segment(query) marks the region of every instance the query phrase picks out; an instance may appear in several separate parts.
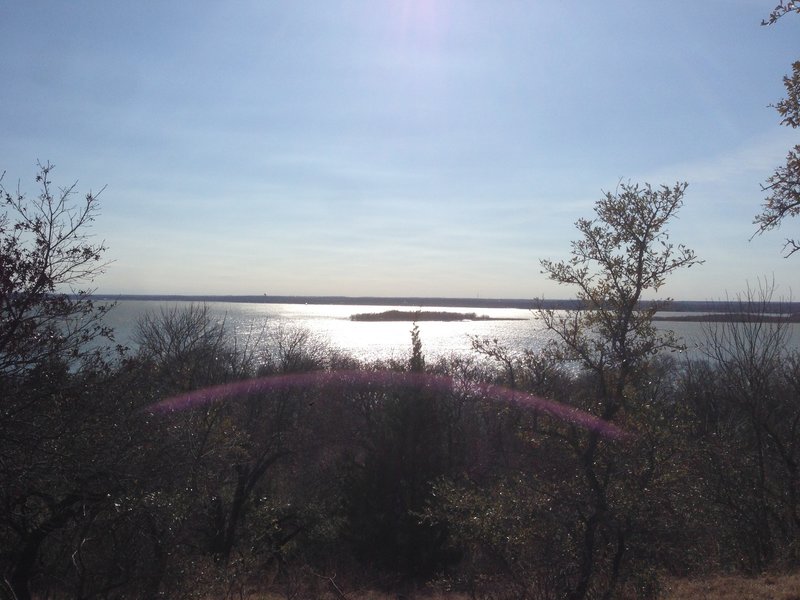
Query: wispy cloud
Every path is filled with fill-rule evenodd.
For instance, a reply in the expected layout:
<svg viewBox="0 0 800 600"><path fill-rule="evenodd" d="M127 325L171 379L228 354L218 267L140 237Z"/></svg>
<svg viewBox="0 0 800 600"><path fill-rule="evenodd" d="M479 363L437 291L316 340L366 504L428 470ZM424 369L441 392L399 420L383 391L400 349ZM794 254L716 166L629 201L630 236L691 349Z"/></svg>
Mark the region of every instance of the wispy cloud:
<svg viewBox="0 0 800 600"><path fill-rule="evenodd" d="M687 181L691 184L728 184L734 181L740 182L744 179L753 182L764 181L771 171L783 161L789 148L798 142L796 133L787 129L776 129L772 132L749 140L744 144L705 159L689 162L680 162L658 168L642 177L643 181L666 183L677 180Z"/></svg>

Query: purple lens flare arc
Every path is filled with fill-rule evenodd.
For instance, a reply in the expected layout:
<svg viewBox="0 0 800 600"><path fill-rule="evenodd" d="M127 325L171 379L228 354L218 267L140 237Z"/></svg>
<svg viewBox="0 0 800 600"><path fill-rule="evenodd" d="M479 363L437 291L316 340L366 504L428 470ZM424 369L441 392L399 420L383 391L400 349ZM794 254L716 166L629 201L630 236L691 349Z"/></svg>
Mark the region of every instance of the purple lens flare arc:
<svg viewBox="0 0 800 600"><path fill-rule="evenodd" d="M490 383L456 381L449 376L419 373L383 371L342 370L268 376L212 386L170 397L150 406L150 412L161 413L188 410L209 404L255 393L273 393L305 389L342 388L361 391L399 389L439 392L451 392L455 390L479 398L490 399L530 409L582 428L595 431L609 438L623 438L630 435L616 425L579 409L529 393Z"/></svg>

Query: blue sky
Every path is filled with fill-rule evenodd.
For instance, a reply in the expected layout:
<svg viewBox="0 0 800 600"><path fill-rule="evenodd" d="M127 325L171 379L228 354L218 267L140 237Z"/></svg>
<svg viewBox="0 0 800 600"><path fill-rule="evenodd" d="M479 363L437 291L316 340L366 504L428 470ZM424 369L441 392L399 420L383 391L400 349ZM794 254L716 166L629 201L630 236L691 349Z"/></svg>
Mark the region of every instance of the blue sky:
<svg viewBox="0 0 800 600"><path fill-rule="evenodd" d="M798 138L768 105L783 97L782 77L800 56L800 18L790 15L771 27L760 27L776 0L707 0L571 2L560 0L406 0L187 2L27 1L6 2L0 10L0 77L4 90L0 113L0 171L6 171L4 184L35 192L36 159L55 163L54 181L87 190L106 186L94 232L107 243L113 264L94 284L103 293L274 294L554 298L570 297L574 292L545 280L538 259L567 259L576 219L591 216L594 202L621 180L657 184L689 183L684 207L671 228L673 240L693 247L706 264L674 276L659 294L682 299L715 299L738 292L760 277L774 277L783 296L800 292L798 260L781 258L782 238L797 234L800 221L749 242L763 195L760 186Z"/></svg>

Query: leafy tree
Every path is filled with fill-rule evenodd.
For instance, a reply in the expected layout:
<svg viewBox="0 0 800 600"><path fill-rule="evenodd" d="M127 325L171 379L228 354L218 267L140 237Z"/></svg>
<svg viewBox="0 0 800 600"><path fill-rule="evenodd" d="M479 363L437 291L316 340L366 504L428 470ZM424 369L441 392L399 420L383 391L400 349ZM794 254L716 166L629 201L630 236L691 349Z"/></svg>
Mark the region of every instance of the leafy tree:
<svg viewBox="0 0 800 600"><path fill-rule="evenodd" d="M360 439L357 455L345 464L345 483L344 502L347 515L347 534L355 555L362 563L399 577L406 582L424 580L458 558L448 544L446 528L421 521L420 515L432 498L433 483L439 478L463 465L463 445L458 430L462 424L458 408L462 402L455 391L431 390L421 376L408 388L377 387L355 396L361 404L357 427ZM412 349L408 363L398 367L410 373L421 374L426 373L426 363L418 324L414 322L411 332Z"/></svg>
<svg viewBox="0 0 800 600"><path fill-rule="evenodd" d="M420 373L425 373L425 362L418 323L414 322L411 330L412 346L412 354L410 359L409 368L411 372Z"/></svg>
<svg viewBox="0 0 800 600"><path fill-rule="evenodd" d="M648 184L621 184L617 192L608 194L595 205L596 219L579 219L576 225L583 238L572 243L572 259L559 262L541 260L543 272L558 283L577 287L577 297L584 308L565 316L550 310L539 311L546 327L557 336L559 343L550 348L563 360L578 361L582 367L598 375L602 418L611 419L627 404L626 389L638 371L660 350L677 347L677 342L671 332L658 332L651 321L656 311L665 307L670 300L642 302L642 295L648 291L657 292L672 272L701 263L693 251L682 245L672 245L665 227L681 207L687 183L679 183L671 188L666 186L654 189Z"/></svg>
<svg viewBox="0 0 800 600"><path fill-rule="evenodd" d="M447 473L435 486L436 502L425 513L430 522L449 526L450 542L465 551L455 581L477 593L493 597L536 598L611 598L631 593L639 597L653 597L657 591L656 566L681 559L685 508L694 497L675 482L686 480L687 451L673 443L681 423L671 384L672 362L660 351L680 346L673 334L655 329L652 316L668 302L643 301L643 294L657 291L674 271L700 263L692 250L670 242L666 226L681 207L686 183L668 188L624 184L595 204L595 219L580 219L576 224L583 237L573 243L571 260L542 262L543 270L556 282L577 287L577 309L566 313L541 309L540 316L554 339L542 354L512 352L490 339L473 338L473 349L495 363L495 377L514 389L537 393L612 421L634 435L619 440L546 416L486 405L470 434L470 446L480 450L474 462L486 465L458 479Z"/></svg>
<svg viewBox="0 0 800 600"><path fill-rule="evenodd" d="M800 143L788 151L785 165L780 165L768 179L761 189L769 194L764 201L761 213L755 217L754 222L757 226L756 235L778 228L786 217L793 217L800 214ZM792 74L783 78L784 85L788 95L774 106L781 117L781 124L795 129L800 127L800 60L792 64ZM767 20L762 21L762 25L772 25L781 17L792 12L800 14L800 5L791 0L786 4L782 1L772 12ZM800 240L788 238L784 244L785 257L791 256L800 249Z"/></svg>
<svg viewBox="0 0 800 600"><path fill-rule="evenodd" d="M591 386L581 407L609 421L616 420L628 428L640 429L638 441L624 450L606 442L599 431L569 431L562 433L577 459L581 485L571 492L581 500L576 503L580 560L570 597L583 598L589 593L602 565L607 596L623 576L624 558L640 523L636 518L657 477L660 457L656 447L635 447L643 441L657 442L650 424L662 417L651 410L655 391L650 391L654 359L661 350L679 347L673 333L657 331L653 323L654 313L665 306L667 301L642 302L645 292L657 292L673 272L702 262L691 249L670 243L666 227L681 207L687 183L657 188L627 183L595 203L595 219L579 219L576 224L582 238L572 243L571 260L557 262L542 260L543 272L560 284L575 286L583 308L566 315L547 310L539 311L545 325L556 337L548 351L553 358L577 364ZM642 457L642 462L628 460Z"/></svg>

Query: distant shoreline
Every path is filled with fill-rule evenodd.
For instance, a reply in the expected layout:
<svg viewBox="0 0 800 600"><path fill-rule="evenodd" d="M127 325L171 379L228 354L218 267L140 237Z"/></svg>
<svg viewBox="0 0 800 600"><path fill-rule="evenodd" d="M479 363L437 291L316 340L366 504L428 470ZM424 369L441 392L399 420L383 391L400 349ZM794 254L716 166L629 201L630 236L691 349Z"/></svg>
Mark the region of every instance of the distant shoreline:
<svg viewBox="0 0 800 600"><path fill-rule="evenodd" d="M217 295L175 295L95 294L92 299L103 301L160 301L213 302L282 304L395 306L417 308L421 307L510 308L532 310L540 306L538 301L530 299L441 298L425 297L319 296ZM578 308L579 303L574 300L544 301L545 308L562 309Z"/></svg>
<svg viewBox="0 0 800 600"><path fill-rule="evenodd" d="M765 314L761 315L737 312L722 312L724 313L701 314L697 314L673 316L654 316L652 321L693 322L712 322L735 323L761 322L772 323L800 323L800 314L797 313L785 315L771 314Z"/></svg>
<svg viewBox="0 0 800 600"><path fill-rule="evenodd" d="M350 305L393 306L415 308L433 307L454 308L513 309L534 310L540 308L554 310L575 310L581 307L580 301L572 299L539 300L533 299L448 298L425 297L317 296L219 295L176 295L96 294L91 297L98 301L220 302L241 303L332 305ZM685 301L675 300L669 306L666 312L715 313L741 313L742 306L737 302L703 301ZM777 315L788 313L794 315L800 314L800 302L772 303L763 307L765 312ZM656 316L657 320L670 321L685 320L677 316ZM698 320L699 315L692 315L691 320ZM648 306L648 302L644 301L643 306Z"/></svg>

